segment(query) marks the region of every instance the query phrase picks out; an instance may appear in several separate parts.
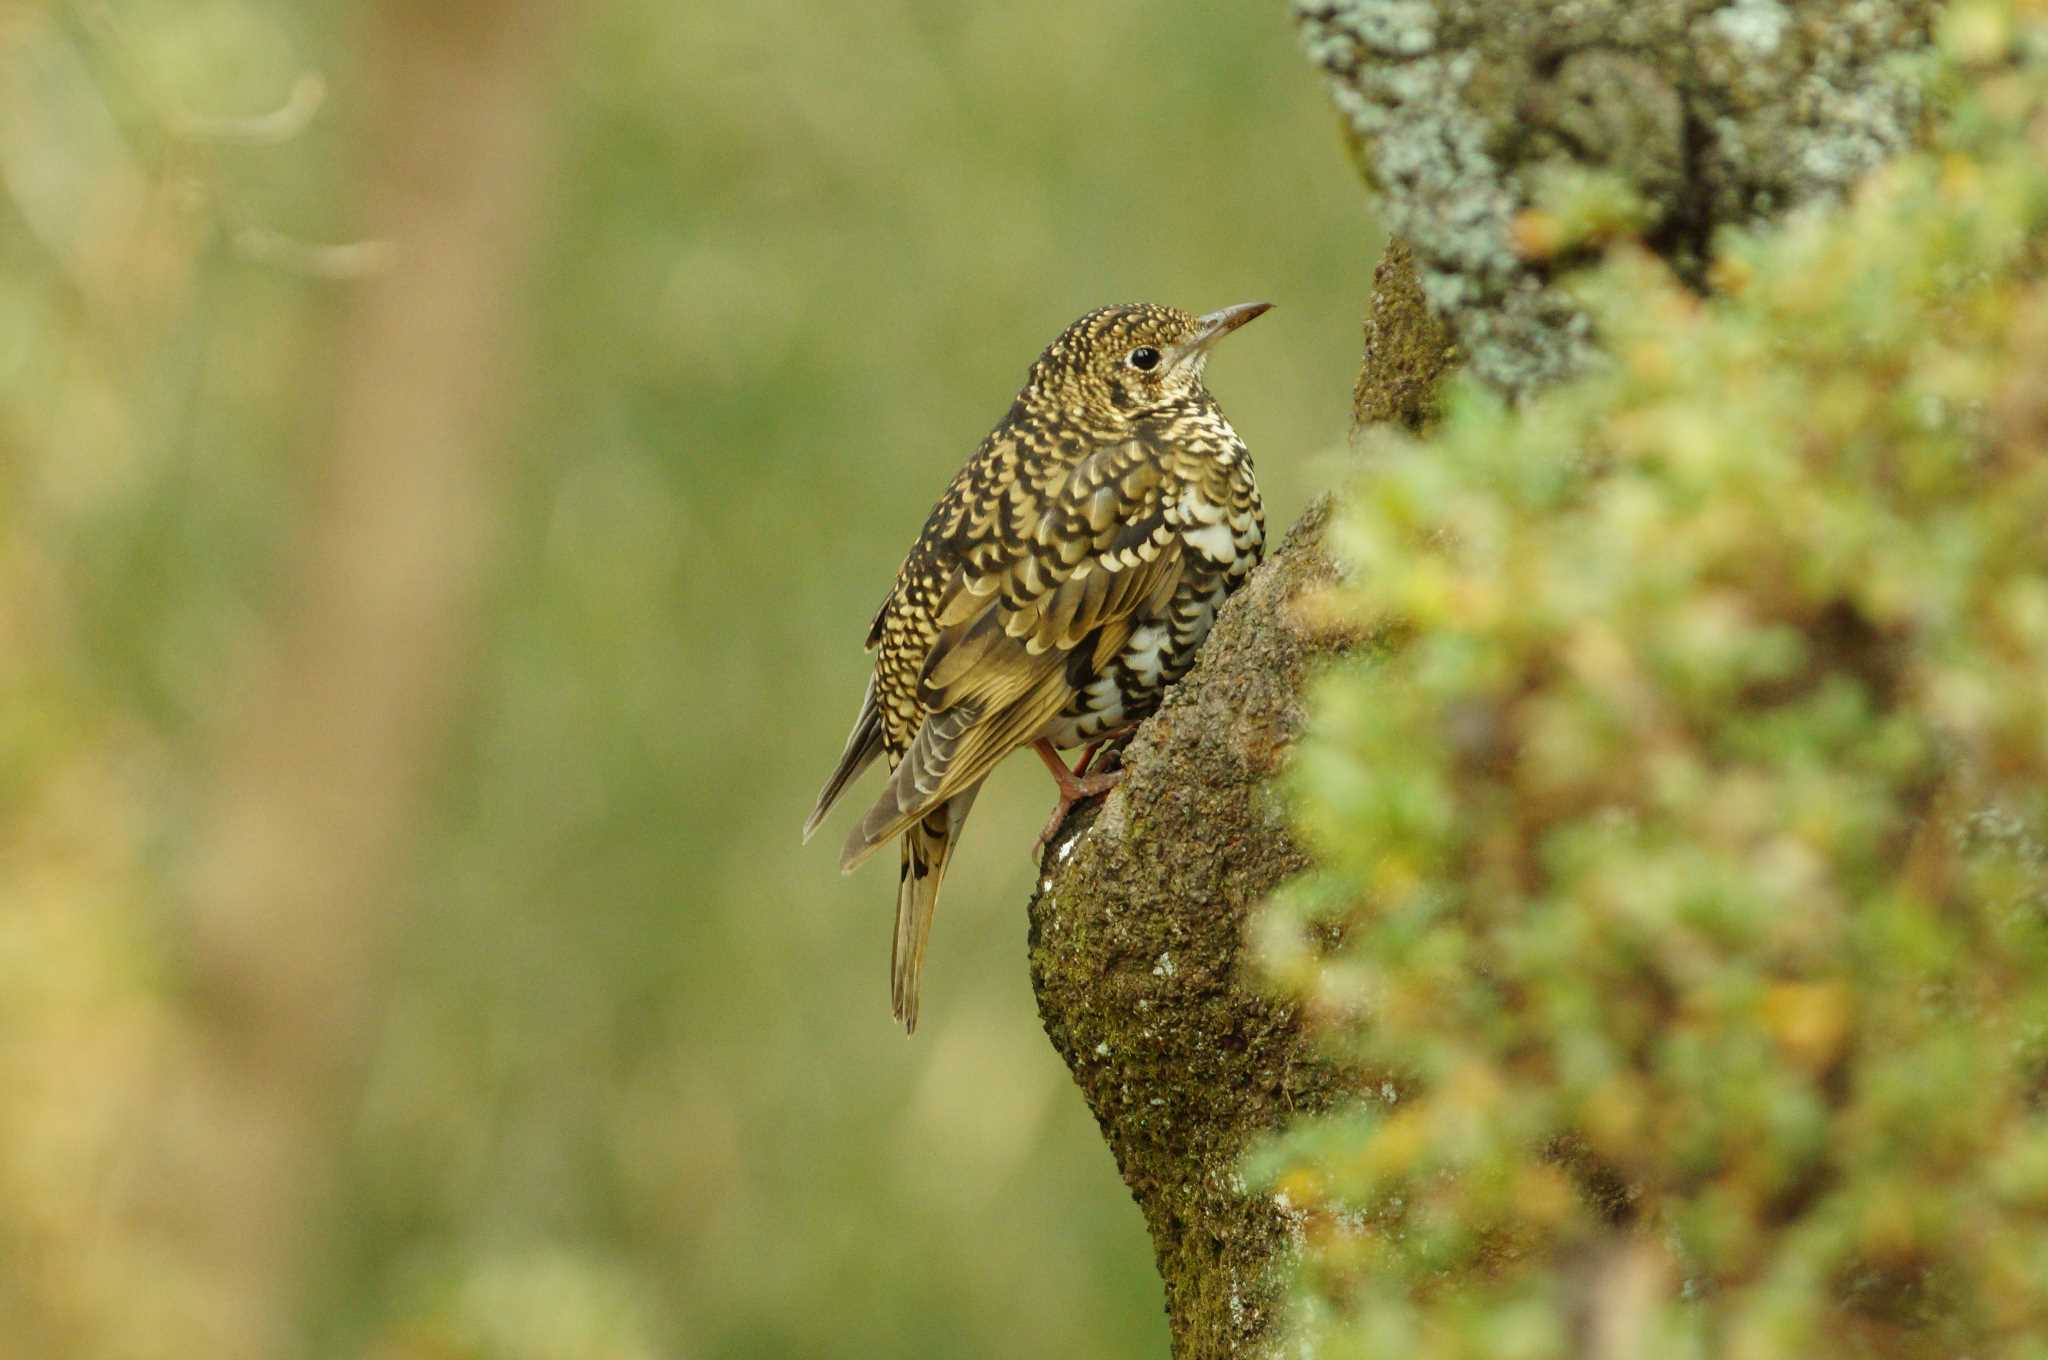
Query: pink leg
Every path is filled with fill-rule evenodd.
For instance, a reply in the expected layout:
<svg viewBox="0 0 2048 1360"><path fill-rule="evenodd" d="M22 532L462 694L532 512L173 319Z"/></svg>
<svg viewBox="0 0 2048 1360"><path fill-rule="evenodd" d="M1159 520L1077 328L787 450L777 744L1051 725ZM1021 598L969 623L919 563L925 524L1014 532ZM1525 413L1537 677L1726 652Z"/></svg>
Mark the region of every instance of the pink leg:
<svg viewBox="0 0 2048 1360"><path fill-rule="evenodd" d="M1105 793L1123 779L1123 771L1092 774L1078 774L1067 766L1048 741L1042 738L1033 743L1033 748L1052 774L1059 789L1059 801L1030 851L1034 862L1042 858L1045 845L1055 834L1076 802ZM1088 761L1103 743L1098 742L1084 754L1081 768L1085 769Z"/></svg>

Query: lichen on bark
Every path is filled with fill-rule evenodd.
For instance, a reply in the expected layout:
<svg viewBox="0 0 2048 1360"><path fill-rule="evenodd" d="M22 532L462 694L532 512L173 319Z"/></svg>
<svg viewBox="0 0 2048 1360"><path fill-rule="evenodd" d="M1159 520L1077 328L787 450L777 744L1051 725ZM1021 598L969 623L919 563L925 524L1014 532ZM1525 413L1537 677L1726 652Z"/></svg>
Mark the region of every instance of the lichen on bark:
<svg viewBox="0 0 2048 1360"><path fill-rule="evenodd" d="M1759 220L1819 196L1833 195L1912 141L1919 123L1918 84L1898 58L1927 44L1934 0L1734 0L1584 0L1545 6L1487 0L1295 0L1294 11L1306 53L1324 72L1391 231L1413 245L1421 287L1481 379L1516 395L1583 369L1595 351L1583 313L1560 288L1553 265L1518 254L1511 229L1544 174L1561 166L1598 167L1624 182L1647 205L1649 242L1685 275L1696 279L1715 228Z"/></svg>

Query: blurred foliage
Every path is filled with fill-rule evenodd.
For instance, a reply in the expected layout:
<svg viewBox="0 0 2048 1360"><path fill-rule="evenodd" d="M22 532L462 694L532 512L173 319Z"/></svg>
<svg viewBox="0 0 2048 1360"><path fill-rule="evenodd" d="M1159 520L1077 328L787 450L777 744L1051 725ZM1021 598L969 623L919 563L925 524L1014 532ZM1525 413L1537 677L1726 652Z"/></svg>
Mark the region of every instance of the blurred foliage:
<svg viewBox="0 0 2048 1360"><path fill-rule="evenodd" d="M1317 1356L2044 1355L2048 1347L2048 805L2048 283L2048 18L2038 6L1972 2L1945 17L1933 144L1876 175L1846 204L1721 244L1712 298L1693 296L1643 251L1620 248L1585 285L1613 359L1605 371L1516 410L1462 382L1432 437L1379 436L1340 521L1341 619L1381 638L1374 655L1324 678L1295 774L1300 823L1323 867L1279 896L1258 927L1270 973L1373 1085L1355 1110L1292 1130L1260 1154L1255 1179L1300 1221L1299 1318Z"/></svg>
<svg viewBox="0 0 2048 1360"><path fill-rule="evenodd" d="M906 1045L886 1014L890 883L801 851L795 832L860 696L863 624L928 506L1053 333L1089 306L1138 297L1203 308L1263 296L1281 306L1210 378L1258 456L1274 523L1293 518L1341 428L1372 239L1324 103L1277 4L1192 15L1179 4L682 6L622 0L576 8L543 101L557 128L545 258L526 306L539 341L530 381L503 397L518 412L520 471L500 533L484 670L407 878L412 917L374 1034L307 1329L319 1353L444 1357L1136 1354L1164 1346L1141 1220L1035 1019L1024 963L1025 854L1047 793L1035 770L992 780L935 936L925 1032ZM194 1117L178 1076L191 1039L181 934L188 857L250 669L266 656L281 552L301 520L305 458L333 424L336 316L388 243L358 238L357 128L373 119L357 14L348 7L248 0L31 0L0 12L0 1062L0 1355L189 1355L191 1306L205 1289L179 1254L178 1187L137 1183L139 1139L234 1140Z"/></svg>

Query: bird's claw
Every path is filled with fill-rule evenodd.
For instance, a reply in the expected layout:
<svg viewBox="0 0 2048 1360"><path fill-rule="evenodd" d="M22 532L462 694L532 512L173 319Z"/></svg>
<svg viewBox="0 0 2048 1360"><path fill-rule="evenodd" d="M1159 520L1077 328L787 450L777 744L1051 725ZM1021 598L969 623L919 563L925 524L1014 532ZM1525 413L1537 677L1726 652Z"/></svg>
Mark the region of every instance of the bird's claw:
<svg viewBox="0 0 2048 1360"><path fill-rule="evenodd" d="M1047 845L1059 831L1073 807L1087 799L1103 795L1118 785L1124 777L1124 770L1098 771L1061 781L1059 801L1032 845L1030 853L1034 863L1041 862Z"/></svg>

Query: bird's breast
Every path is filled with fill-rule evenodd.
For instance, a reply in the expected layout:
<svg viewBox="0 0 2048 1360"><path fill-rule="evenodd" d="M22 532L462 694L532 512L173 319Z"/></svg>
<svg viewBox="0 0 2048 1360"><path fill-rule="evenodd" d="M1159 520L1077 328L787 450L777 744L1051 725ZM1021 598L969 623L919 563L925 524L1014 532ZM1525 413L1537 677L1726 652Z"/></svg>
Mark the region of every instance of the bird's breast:
<svg viewBox="0 0 2048 1360"><path fill-rule="evenodd" d="M1183 460L1181 469L1183 480L1169 508L1167 517L1187 550L1210 566L1240 575L1254 565L1263 546L1263 508L1248 456L1233 437L1229 447L1212 457Z"/></svg>

